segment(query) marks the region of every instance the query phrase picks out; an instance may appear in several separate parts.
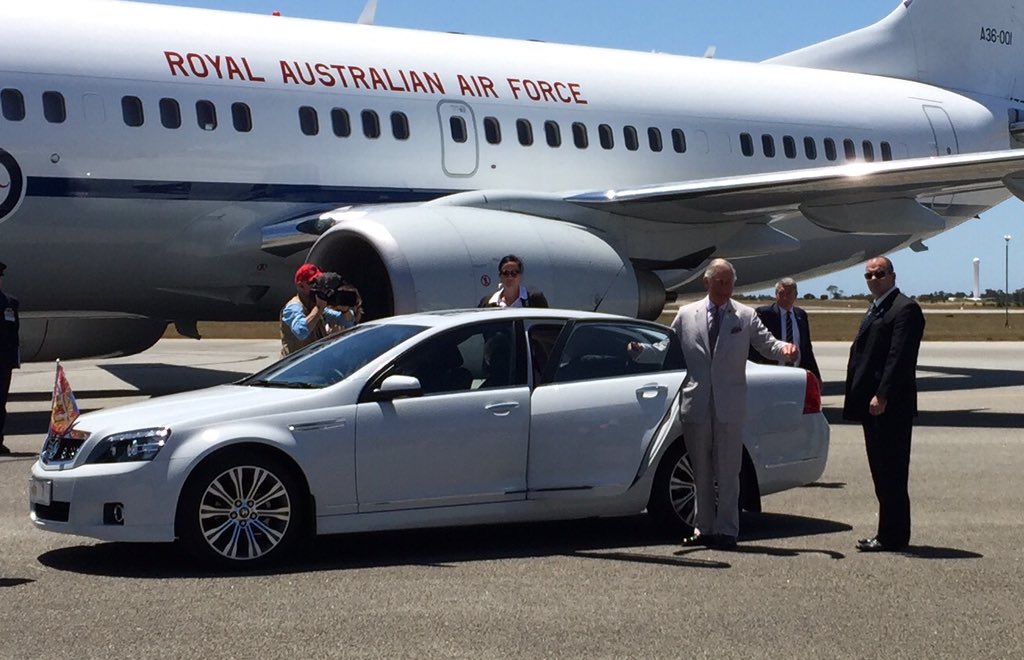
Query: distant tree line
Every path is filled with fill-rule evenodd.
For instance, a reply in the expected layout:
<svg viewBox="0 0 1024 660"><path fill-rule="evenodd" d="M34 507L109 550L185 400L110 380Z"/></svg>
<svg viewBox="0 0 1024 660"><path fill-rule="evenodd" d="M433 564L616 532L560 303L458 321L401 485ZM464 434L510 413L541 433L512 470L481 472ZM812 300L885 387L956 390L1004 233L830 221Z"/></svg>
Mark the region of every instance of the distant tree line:
<svg viewBox="0 0 1024 660"><path fill-rule="evenodd" d="M1024 287L1013 292L1007 297L1001 289L986 289L981 296L982 300L993 303L1000 307L1006 304L1012 307L1024 307ZM837 285L831 285L826 288L827 293L818 295L811 293L806 293L801 296L804 301L823 300L868 300L872 297L870 293L864 292L846 296ZM971 294L962 291L950 292L940 290L930 293L912 296L911 297L919 301L929 303L950 301L950 299L963 300L970 298ZM755 296L751 295L745 296L746 299L760 301L771 301L775 299L774 294L760 294Z"/></svg>

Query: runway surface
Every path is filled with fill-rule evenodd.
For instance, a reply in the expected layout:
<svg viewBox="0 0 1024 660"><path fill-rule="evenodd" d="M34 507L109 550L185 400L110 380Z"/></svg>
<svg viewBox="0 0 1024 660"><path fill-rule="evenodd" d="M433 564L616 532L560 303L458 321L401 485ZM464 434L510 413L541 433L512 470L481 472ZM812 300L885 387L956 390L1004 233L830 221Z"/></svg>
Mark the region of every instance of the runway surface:
<svg viewBox="0 0 1024 660"><path fill-rule="evenodd" d="M48 420L54 365L30 365L15 374L7 435L15 455L0 459L0 658L505 657L928 658L1015 658L1024 656L1022 541L1024 537L1024 343L925 343L920 361L921 415L916 426L911 472L915 533L908 553L865 555L854 550L855 539L873 534L876 510L859 428L839 421L847 343L817 343L827 415L833 425L829 464L819 483L765 498L763 515L743 515L741 545L736 552L681 548L641 516L623 519L344 536L317 540L293 562L275 571L255 575L203 574L184 561L174 546L111 544L39 532L28 522L27 479ZM161 394L231 381L275 360L279 344L263 340L163 340L148 352L125 359L68 361L66 372L83 410L95 409Z"/></svg>

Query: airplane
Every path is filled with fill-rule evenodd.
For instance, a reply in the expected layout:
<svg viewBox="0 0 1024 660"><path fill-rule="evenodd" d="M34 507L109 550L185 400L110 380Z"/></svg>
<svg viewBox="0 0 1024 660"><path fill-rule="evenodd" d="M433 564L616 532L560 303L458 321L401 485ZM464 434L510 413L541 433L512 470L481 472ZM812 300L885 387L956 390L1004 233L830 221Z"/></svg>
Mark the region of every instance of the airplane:
<svg viewBox="0 0 1024 660"><path fill-rule="evenodd" d="M781 276L812 277L910 246L958 225L1024 190L1024 76L1020 76L1023 10L1009 0L904 0L874 25L758 63L637 52L374 26L370 10L355 24L108 0L50 0L6 5L0 28L0 257L8 266L7 289L23 300L22 351L25 360L128 354L146 349L172 324L191 337L199 320L273 320L293 292L292 273L306 259L342 275L361 290L368 318L472 305L494 290L497 261L511 251L525 260L525 279L557 306L656 318L671 297L701 290L702 271L715 256L731 259L748 289L769 285Z"/></svg>

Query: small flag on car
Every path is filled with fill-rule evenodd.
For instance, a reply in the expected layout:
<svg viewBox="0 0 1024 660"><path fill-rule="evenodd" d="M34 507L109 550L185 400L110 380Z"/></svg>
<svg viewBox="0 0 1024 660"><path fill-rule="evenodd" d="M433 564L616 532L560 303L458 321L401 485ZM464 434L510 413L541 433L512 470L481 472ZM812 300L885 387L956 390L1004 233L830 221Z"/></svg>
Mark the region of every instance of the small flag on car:
<svg viewBox="0 0 1024 660"><path fill-rule="evenodd" d="M55 383L53 393L50 426L50 435L59 436L68 430L80 414L78 405L62 366L57 360Z"/></svg>

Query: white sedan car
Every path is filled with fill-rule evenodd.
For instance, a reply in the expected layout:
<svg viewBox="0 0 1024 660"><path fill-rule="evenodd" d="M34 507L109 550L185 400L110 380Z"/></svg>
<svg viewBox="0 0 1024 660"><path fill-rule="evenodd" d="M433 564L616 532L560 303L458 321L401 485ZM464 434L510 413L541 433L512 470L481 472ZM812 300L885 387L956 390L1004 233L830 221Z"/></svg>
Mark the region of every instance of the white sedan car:
<svg viewBox="0 0 1024 660"><path fill-rule="evenodd" d="M195 556L224 565L251 566L278 559L308 534L635 514L645 510L683 533L693 524L694 485L678 420L678 395L685 373L681 351L671 330L658 324L607 315L544 309L492 309L410 315L364 324L344 334L318 342L237 383L84 414L67 434L48 440L31 472L31 520L41 529L113 541L180 542ZM759 511L760 496L815 481L825 469L830 430L821 412L817 380L801 369L750 365L741 506ZM671 341L654 363L630 360L628 342L657 343Z"/></svg>

